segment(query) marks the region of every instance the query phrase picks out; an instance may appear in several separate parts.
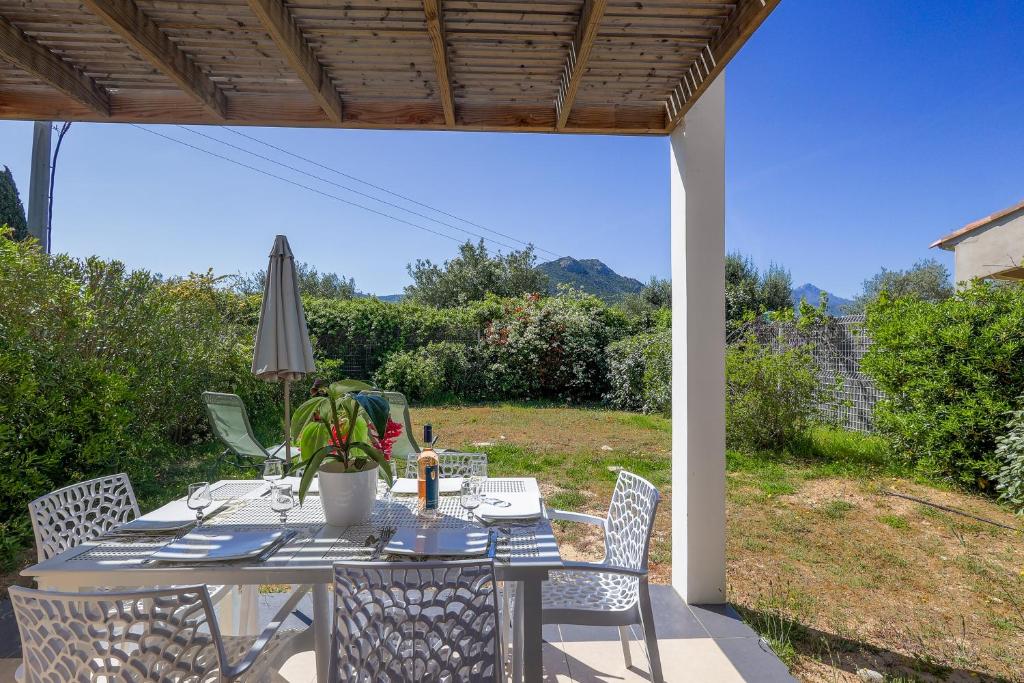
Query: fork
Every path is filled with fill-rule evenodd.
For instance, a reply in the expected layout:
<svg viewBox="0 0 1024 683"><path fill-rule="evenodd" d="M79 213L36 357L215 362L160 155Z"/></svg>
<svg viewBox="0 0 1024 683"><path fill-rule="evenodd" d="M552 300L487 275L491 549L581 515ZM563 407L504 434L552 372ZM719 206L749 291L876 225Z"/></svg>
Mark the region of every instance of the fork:
<svg viewBox="0 0 1024 683"><path fill-rule="evenodd" d="M396 527L392 526L387 526L382 529L376 545L370 557L370 561L375 561L379 559L386 545L394 535L396 531Z"/></svg>

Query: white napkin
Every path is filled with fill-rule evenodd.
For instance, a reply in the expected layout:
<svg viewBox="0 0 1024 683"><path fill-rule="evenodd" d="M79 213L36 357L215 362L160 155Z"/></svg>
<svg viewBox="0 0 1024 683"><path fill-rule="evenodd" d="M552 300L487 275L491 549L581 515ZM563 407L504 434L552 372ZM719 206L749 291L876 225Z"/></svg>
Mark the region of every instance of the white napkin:
<svg viewBox="0 0 1024 683"><path fill-rule="evenodd" d="M412 478L398 478L391 490L393 494L418 494L418 479ZM460 492L463 479L462 477L441 477L439 480L439 494L451 494Z"/></svg>
<svg viewBox="0 0 1024 683"><path fill-rule="evenodd" d="M503 493L499 494L484 494L482 503L475 513L480 518L493 521L528 520L539 519L542 515L540 500L536 495L529 493Z"/></svg>
<svg viewBox="0 0 1024 683"><path fill-rule="evenodd" d="M188 507L185 500L175 500L155 510L116 528L117 532L135 532L164 531L180 529L192 524L196 519L196 512ZM216 501L204 510L204 516L208 516L219 509L229 501L224 500Z"/></svg>

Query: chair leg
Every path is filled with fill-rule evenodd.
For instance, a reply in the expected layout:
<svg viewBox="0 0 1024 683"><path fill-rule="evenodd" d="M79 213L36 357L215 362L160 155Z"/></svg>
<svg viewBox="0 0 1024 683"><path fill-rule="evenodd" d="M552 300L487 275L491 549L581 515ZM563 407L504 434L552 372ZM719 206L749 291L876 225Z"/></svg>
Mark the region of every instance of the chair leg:
<svg viewBox="0 0 1024 683"><path fill-rule="evenodd" d="M662 669L655 625L654 621L649 588L646 578L642 578L640 582L639 591L641 618L653 683L664 683L664 679Z"/></svg>
<svg viewBox="0 0 1024 683"><path fill-rule="evenodd" d="M630 649L630 634L629 627L625 626L620 626L618 627L625 663L625 667L628 669L632 667L632 663Z"/></svg>

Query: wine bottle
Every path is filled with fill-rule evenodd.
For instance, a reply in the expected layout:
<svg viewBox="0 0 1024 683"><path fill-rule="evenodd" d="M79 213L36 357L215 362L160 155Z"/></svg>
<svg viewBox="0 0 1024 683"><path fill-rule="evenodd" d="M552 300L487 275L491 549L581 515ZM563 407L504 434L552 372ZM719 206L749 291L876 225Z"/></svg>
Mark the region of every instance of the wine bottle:
<svg viewBox="0 0 1024 683"><path fill-rule="evenodd" d="M420 509L430 513L436 512L439 505L439 461L433 449L433 442L432 425L426 423L423 434L423 449L417 459L418 469L418 493Z"/></svg>

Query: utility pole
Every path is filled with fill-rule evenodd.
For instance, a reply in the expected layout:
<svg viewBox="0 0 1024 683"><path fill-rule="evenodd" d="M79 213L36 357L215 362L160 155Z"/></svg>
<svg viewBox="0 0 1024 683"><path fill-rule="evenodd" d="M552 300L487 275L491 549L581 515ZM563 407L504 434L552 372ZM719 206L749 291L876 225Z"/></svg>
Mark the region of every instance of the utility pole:
<svg viewBox="0 0 1024 683"><path fill-rule="evenodd" d="M28 234L37 240L45 253L49 253L50 249L48 230L49 216L50 165L52 121L37 121L34 125L29 194L29 206L27 220Z"/></svg>

